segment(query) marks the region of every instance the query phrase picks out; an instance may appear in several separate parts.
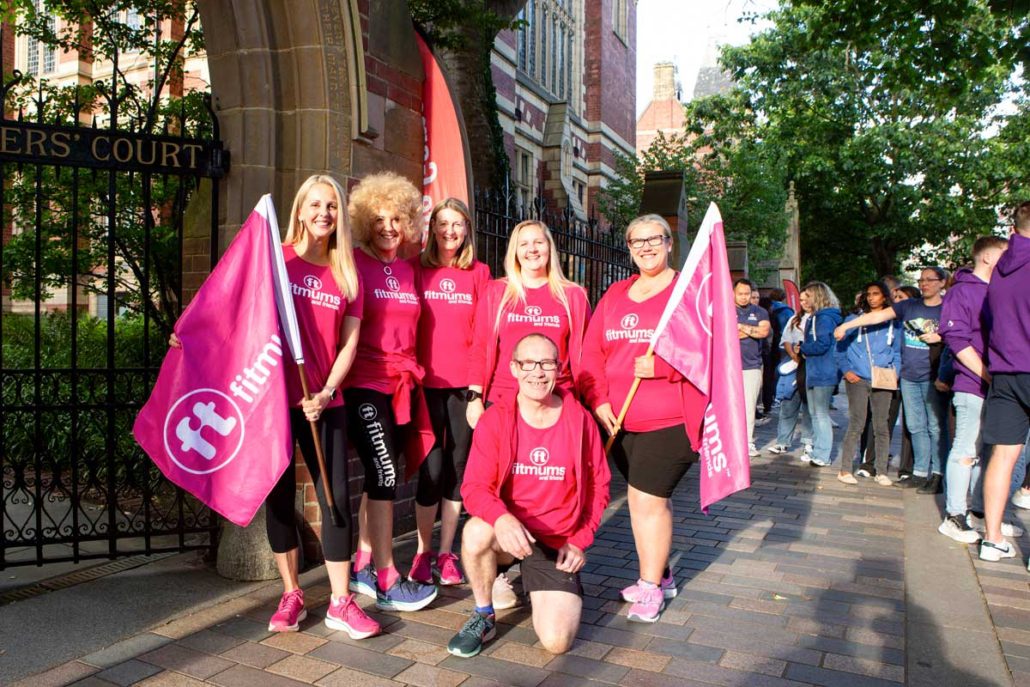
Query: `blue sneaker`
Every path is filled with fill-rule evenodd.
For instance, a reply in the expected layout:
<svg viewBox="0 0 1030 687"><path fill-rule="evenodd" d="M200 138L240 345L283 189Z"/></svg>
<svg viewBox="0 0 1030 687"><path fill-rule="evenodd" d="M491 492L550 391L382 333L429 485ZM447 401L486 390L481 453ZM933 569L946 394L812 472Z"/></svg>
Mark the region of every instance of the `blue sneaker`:
<svg viewBox="0 0 1030 687"><path fill-rule="evenodd" d="M354 570L353 565L349 583L349 590L353 593L360 594L372 598L377 598L377 573L373 563L370 562L366 567L360 570Z"/></svg>
<svg viewBox="0 0 1030 687"><path fill-rule="evenodd" d="M429 585L398 578L394 585L384 592L377 589L376 606L379 610L390 611L401 611L408 612L420 610L432 602L437 597L437 586Z"/></svg>

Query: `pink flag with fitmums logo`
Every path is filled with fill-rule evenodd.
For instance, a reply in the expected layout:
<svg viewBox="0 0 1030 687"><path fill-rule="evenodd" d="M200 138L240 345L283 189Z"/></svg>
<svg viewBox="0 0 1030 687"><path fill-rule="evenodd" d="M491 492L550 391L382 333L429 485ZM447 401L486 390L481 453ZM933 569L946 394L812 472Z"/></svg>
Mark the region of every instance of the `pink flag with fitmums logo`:
<svg viewBox="0 0 1030 687"><path fill-rule="evenodd" d="M742 372L732 280L729 272L722 221L717 206L711 203L652 339L654 351L687 378L708 399L701 430L700 453L701 459L700 496L702 509L750 485L750 469ZM692 428L687 428L690 436L697 436Z"/></svg>
<svg viewBox="0 0 1030 687"><path fill-rule="evenodd" d="M282 250L270 197L263 197L225 253L174 327L183 348L168 350L152 394L137 417L132 431L137 441L168 479L185 489L233 523L246 527L292 459L292 448L283 360L290 352L280 333L273 273L274 250Z"/></svg>

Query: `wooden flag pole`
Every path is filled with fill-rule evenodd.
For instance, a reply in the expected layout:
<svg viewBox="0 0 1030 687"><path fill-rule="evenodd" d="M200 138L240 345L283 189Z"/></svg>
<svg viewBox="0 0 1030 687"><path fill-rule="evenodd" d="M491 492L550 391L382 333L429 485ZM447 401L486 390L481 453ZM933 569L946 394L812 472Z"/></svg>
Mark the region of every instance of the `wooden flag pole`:
<svg viewBox="0 0 1030 687"><path fill-rule="evenodd" d="M633 382L617 418L615 426L605 446L605 451L606 455L609 453L620 430L631 403L633 400L642 380L640 377L635 377ZM652 342L649 346L645 354L645 358L652 359L654 356L654 347Z"/></svg>
<svg viewBox="0 0 1030 687"><path fill-rule="evenodd" d="M323 449L315 421L309 421L319 470L321 474L321 484L332 524L338 528L341 524L337 511L327 470ZM303 363L297 364L305 401L311 399Z"/></svg>

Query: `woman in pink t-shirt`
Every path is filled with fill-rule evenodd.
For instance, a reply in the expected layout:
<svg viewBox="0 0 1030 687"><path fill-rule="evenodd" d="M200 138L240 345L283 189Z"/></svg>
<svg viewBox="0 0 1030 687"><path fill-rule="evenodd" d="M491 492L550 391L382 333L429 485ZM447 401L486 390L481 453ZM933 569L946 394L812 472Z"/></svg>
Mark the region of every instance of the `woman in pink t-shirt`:
<svg viewBox="0 0 1030 687"><path fill-rule="evenodd" d="M692 463L697 461L697 454L691 449L684 419L687 407L704 404L701 394L661 358L645 355L654 331L674 289L677 272L668 265L672 244L669 224L659 215L646 215L631 222L626 229L626 240L640 274L613 284L599 302L589 326L584 347L581 390L587 403L610 434L614 431L618 416L635 378L642 379L611 450L614 463L627 480L629 509L640 566L640 581L622 591L623 599L632 603L627 617L632 621L657 622L666 599L675 597L678 589L667 565L672 541L672 513L670 496Z"/></svg>
<svg viewBox="0 0 1030 687"><path fill-rule="evenodd" d="M527 220L516 225L511 233L504 263L506 277L489 282L477 307L473 342L469 363L469 401L467 413L468 424L474 428L485 409L485 403L514 397L517 387L508 367L516 343L527 334L540 333L558 344L561 363L557 385L569 391L575 390L575 380L579 373L583 338L590 313L586 290L564 277L556 245L548 227L539 220Z"/></svg>
<svg viewBox="0 0 1030 687"><path fill-rule="evenodd" d="M364 488L359 513L359 538L350 589L372 597L381 610L417 611L429 604L437 595L437 587L401 578L395 566L393 558L393 504L400 479L400 451L405 448L408 473L422 461L432 444L432 431L420 384L425 374L416 357L417 330L421 306L412 262L399 258L402 243L416 241L422 212L422 195L409 180L389 171L366 176L351 192L349 207L355 241L354 261L362 281L364 297L364 318L357 346L356 361L344 383L350 436L364 468ZM424 439L428 440L406 445L409 439Z"/></svg>
<svg viewBox="0 0 1030 687"><path fill-rule="evenodd" d="M462 506L460 489L471 443L472 430L466 419L468 365L476 306L490 275L489 267L477 260L471 219L467 206L459 199L449 198L437 204L431 213L426 247L415 262L417 286L422 301L418 335L418 360L425 370L423 386L435 438L432 449L420 467L416 500L418 547L409 577L417 582L432 583L435 564L441 585L457 585L465 579L452 548ZM432 533L439 506L441 523L439 551L435 557L431 549Z"/></svg>
<svg viewBox="0 0 1030 687"><path fill-rule="evenodd" d="M305 372L310 390L318 390L305 401L297 366L290 355L285 358L291 429L314 483L322 518L321 539L332 594L324 623L331 628L347 632L352 639L360 639L380 633L380 625L366 615L348 591L352 538L347 460L346 416L343 401L337 391L354 362L362 316L362 293L352 254L351 234L343 211L346 195L336 180L326 175L312 175L301 185L294 199L283 249L305 360ZM295 465L289 465L266 499L266 532L285 590L267 629L276 632L297 631L306 613L298 576L299 552L295 506L297 489ZM320 473L310 425L314 421L324 452L327 476ZM323 479L330 480L336 512L342 515L339 526L333 523L324 494ZM173 335L171 345L178 346L180 341Z"/></svg>

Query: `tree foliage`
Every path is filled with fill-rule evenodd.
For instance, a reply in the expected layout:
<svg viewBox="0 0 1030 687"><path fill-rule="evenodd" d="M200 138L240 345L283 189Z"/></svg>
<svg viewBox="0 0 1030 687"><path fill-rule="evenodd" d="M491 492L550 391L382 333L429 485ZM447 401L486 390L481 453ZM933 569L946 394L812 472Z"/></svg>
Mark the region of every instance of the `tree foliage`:
<svg viewBox="0 0 1030 687"><path fill-rule="evenodd" d="M5 163L4 222L12 222L18 230L4 247L3 275L16 299L47 300L58 290L73 286L113 298L119 311L146 312L166 332L178 316L180 284L180 221L195 182L168 176L155 176L148 185L139 173L97 171ZM5 107L39 123L73 126L101 122L118 129L141 133L206 136L212 128L205 93L191 92L179 97L151 97L169 84L182 83L184 56L203 47L196 6L183 0L48 0L45 11L39 11L34 0L14 0L8 9L17 35L27 36L49 49L78 51L81 60L111 63L113 79L66 86L23 76L10 90ZM183 20L183 35L155 40L155 26L169 18ZM109 294L110 245L114 250L114 293ZM123 22L126 9L138 12L139 26ZM141 64L148 78L139 78Z"/></svg>
<svg viewBox="0 0 1030 687"><path fill-rule="evenodd" d="M1014 113L1002 105L1015 89L1013 75L1025 49L1026 17L992 11L985 0L785 0L766 17L773 24L745 46L723 48L722 60L737 84L733 92L692 103L687 113L691 128L705 145L727 152L747 143L768 146L796 186L800 206L803 276L854 287L858 281L898 270L907 259L957 261L973 237L996 229L998 207L1028 190L1018 135L1026 132L1026 98L1019 99Z"/></svg>

